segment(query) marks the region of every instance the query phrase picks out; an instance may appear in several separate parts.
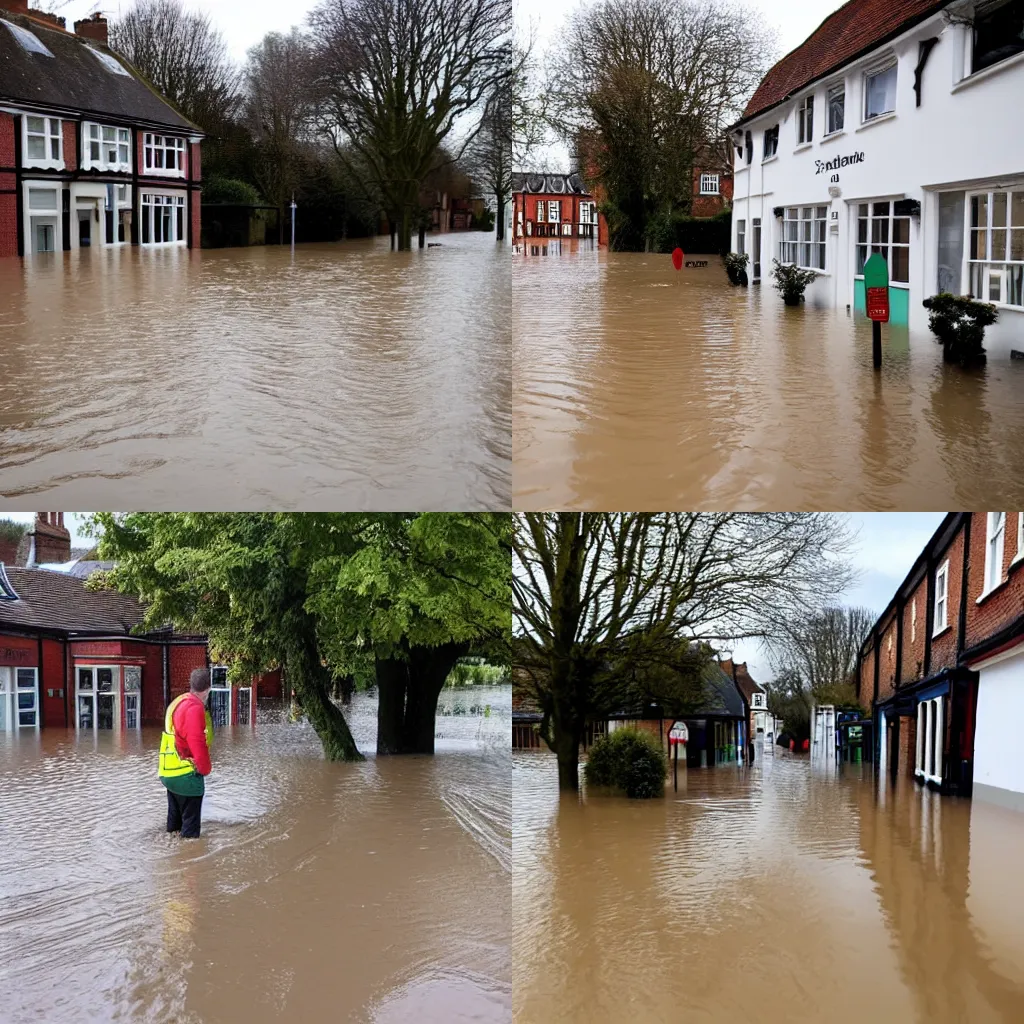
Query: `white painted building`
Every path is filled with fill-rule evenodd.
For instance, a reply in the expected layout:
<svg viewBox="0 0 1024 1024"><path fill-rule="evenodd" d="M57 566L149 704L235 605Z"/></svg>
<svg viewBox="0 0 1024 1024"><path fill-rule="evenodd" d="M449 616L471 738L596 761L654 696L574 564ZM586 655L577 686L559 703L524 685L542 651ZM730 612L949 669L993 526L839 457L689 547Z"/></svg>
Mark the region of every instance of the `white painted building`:
<svg viewBox="0 0 1024 1024"><path fill-rule="evenodd" d="M937 3L932 0L893 0L888 4L852 0L828 18L808 40L769 71L734 130L735 176L732 249L750 254L753 280L770 278L773 258L816 270L820 276L807 290L807 302L864 311L863 261L878 251L889 265L891 320L927 332L925 298L941 291L972 295L999 307L999 322L986 331L986 346L993 358L1024 350L1024 0Z"/></svg>

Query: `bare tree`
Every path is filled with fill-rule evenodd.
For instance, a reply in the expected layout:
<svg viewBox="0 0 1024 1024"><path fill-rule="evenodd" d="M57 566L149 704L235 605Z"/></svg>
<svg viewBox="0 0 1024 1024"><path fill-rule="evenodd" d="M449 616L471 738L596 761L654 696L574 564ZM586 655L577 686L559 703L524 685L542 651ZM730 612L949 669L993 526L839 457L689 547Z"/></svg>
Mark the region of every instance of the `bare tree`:
<svg viewBox="0 0 1024 1024"><path fill-rule="evenodd" d="M801 679L810 699L817 703L851 703L854 699L853 677L858 652L876 617L870 610L860 607L830 606L792 620L786 635L776 646L774 654L775 665L780 674L787 671Z"/></svg>
<svg viewBox="0 0 1024 1024"><path fill-rule="evenodd" d="M278 208L279 242L284 240L285 208L301 179L302 149L307 137L312 109L310 99L310 54L308 41L294 28L288 36L270 33L256 46L249 50L244 75L245 86L244 117L254 143L253 176L266 199Z"/></svg>
<svg viewBox="0 0 1024 1024"><path fill-rule="evenodd" d="M138 0L125 16L111 23L109 33L111 46L123 55L167 98L190 120L206 131L214 131L238 112L240 73L230 59L224 39L213 26L208 15L186 10L180 0Z"/></svg>
<svg viewBox="0 0 1024 1024"><path fill-rule="evenodd" d="M581 149L586 170L596 172L607 192L613 245L634 249L649 247L651 222L690 211L694 158L703 146L719 140L726 126L736 118L766 69L774 41L757 16L731 0L604 0L576 11L552 54L548 71L551 121L570 146Z"/></svg>
<svg viewBox="0 0 1024 1024"><path fill-rule="evenodd" d="M316 54L315 73L319 125L351 172L363 180L367 191L381 194L388 217L397 228L399 249L408 249L419 214L418 203L423 179L459 120L469 115L498 91L510 72L511 0L325 0L310 16ZM459 160L477 130L469 130L452 156Z"/></svg>
<svg viewBox="0 0 1024 1024"><path fill-rule="evenodd" d="M525 168L535 150L543 144L547 133L547 113L548 97L547 90L540 86L536 55L535 33L532 27L526 36L519 35L513 40L510 97L510 110L513 162L517 168Z"/></svg>
<svg viewBox="0 0 1024 1024"><path fill-rule="evenodd" d="M471 176L479 187L494 194L496 199L497 241L504 240L505 209L511 195L512 183L512 145L511 88L503 87L487 104L478 133L465 154L465 164Z"/></svg>
<svg viewBox="0 0 1024 1024"><path fill-rule="evenodd" d="M785 635L791 621L807 614L847 587L854 576L846 558L850 540L844 519L828 514L770 513L524 513L516 516L513 544L513 622L516 664L542 709L544 739L558 756L560 788L577 789L579 748L586 722L607 695L609 665L623 678L634 664L654 660L683 641L711 642L756 637L769 641Z"/></svg>

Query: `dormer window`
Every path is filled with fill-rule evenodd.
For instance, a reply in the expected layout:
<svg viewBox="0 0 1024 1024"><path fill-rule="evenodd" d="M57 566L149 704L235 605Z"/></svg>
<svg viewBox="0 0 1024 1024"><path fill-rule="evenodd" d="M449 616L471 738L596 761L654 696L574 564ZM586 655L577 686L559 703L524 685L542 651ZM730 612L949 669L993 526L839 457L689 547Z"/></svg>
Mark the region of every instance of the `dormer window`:
<svg viewBox="0 0 1024 1024"><path fill-rule="evenodd" d="M2 21L25 52L53 58L53 54L32 32L19 26L6 21Z"/></svg>
<svg viewBox="0 0 1024 1024"><path fill-rule="evenodd" d="M132 77L128 71L115 57L108 53L89 47L88 48L100 62L112 73L128 77Z"/></svg>
<svg viewBox="0 0 1024 1024"><path fill-rule="evenodd" d="M19 596L14 589L6 573L3 563L0 563L0 600L7 601L15 601L19 600Z"/></svg>
<svg viewBox="0 0 1024 1024"><path fill-rule="evenodd" d="M64 166L62 143L61 120L56 118L26 115L23 119L23 166L41 169L63 170Z"/></svg>

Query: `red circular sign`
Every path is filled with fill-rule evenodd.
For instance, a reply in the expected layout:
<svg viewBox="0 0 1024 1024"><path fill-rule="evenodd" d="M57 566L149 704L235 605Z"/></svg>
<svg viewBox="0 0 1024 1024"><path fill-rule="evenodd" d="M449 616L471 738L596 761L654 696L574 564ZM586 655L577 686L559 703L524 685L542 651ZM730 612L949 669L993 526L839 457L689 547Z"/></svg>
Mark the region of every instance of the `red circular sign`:
<svg viewBox="0 0 1024 1024"><path fill-rule="evenodd" d="M672 261L674 266L677 271L681 269L684 261L684 251L680 248L676 248L672 254Z"/></svg>

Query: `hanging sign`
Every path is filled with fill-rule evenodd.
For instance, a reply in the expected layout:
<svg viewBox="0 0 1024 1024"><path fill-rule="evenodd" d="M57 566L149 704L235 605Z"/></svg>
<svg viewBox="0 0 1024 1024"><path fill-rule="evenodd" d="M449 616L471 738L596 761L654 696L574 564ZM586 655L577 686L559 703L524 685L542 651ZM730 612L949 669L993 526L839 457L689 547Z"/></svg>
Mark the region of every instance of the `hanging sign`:
<svg viewBox="0 0 1024 1024"><path fill-rule="evenodd" d="M870 320L886 324L890 318L888 279L888 270L886 262L882 256L876 253L869 258L864 268L864 277L866 292L866 311Z"/></svg>

